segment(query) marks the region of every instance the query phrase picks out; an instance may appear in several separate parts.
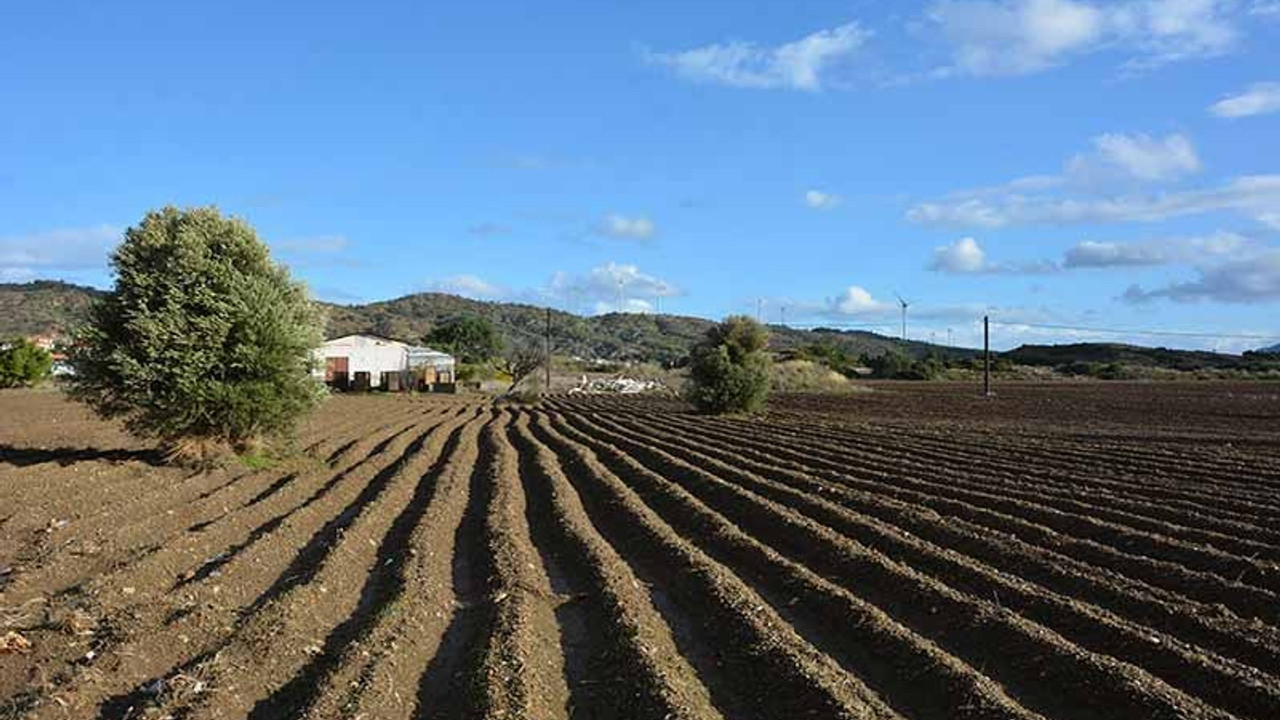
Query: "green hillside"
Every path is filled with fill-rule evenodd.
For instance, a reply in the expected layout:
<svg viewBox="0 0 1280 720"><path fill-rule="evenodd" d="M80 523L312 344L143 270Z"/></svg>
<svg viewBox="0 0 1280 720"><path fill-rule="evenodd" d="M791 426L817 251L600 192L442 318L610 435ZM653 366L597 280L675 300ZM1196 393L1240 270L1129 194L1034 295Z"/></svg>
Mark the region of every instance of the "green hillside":
<svg viewBox="0 0 1280 720"><path fill-rule="evenodd" d="M1247 369L1251 362L1243 356L1203 351L1181 350L1162 348L1154 348L1115 343L1079 343L1059 345L1025 345L1001 355L1017 364L1037 366L1062 366L1074 363L1112 364L1186 371L1205 369Z"/></svg>
<svg viewBox="0 0 1280 720"><path fill-rule="evenodd" d="M364 332L417 343L436 325L458 315L473 314L488 318L508 341L541 340L545 328L546 309L525 304L485 302L439 293L425 293L361 305L322 304L328 316L327 334L331 337ZM557 354L614 360L638 360L668 363L684 358L693 342L703 335L712 322L704 318L659 314L612 314L584 317L553 309L551 326ZM0 284L0 336L67 330L82 320L90 303L103 292L92 288L54 281L39 281L25 284ZM866 331L802 330L774 327L774 348L781 350L824 340L855 354L879 355L890 349L904 347L900 341ZM926 343L911 342L905 346L914 355L925 355L931 348L965 357L973 351L935 348Z"/></svg>
<svg viewBox="0 0 1280 720"><path fill-rule="evenodd" d="M42 280L24 284L0 284L0 337L37 334L64 331L82 320L90 304L103 292L93 288L56 281Z"/></svg>

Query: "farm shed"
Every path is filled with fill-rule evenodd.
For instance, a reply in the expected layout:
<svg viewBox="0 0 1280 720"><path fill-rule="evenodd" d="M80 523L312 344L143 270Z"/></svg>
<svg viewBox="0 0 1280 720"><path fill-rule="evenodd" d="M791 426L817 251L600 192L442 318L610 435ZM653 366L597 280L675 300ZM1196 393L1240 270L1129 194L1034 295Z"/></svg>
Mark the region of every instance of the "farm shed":
<svg viewBox="0 0 1280 720"><path fill-rule="evenodd" d="M453 385L455 381L455 359L451 355L425 347L411 346L407 349L409 369L417 373L422 383L429 385Z"/></svg>
<svg viewBox="0 0 1280 720"><path fill-rule="evenodd" d="M454 391L454 359L449 355L427 348L411 346L403 342L371 335L355 334L328 340L321 347L318 354L322 364L323 380L337 389L368 390L378 388L394 391L418 388L435 391Z"/></svg>

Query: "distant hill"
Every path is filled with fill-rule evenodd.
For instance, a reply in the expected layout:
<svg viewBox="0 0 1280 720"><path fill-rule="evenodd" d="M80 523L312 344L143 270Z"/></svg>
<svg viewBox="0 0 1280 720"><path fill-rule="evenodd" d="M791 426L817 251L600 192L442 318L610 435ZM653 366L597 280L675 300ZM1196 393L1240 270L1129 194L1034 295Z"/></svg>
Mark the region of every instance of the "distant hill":
<svg viewBox="0 0 1280 720"><path fill-rule="evenodd" d="M414 342L420 341L436 324L465 313L487 317L507 340L542 340L546 319L546 308L523 304L479 301L441 293L423 293L361 305L321 304L328 316L328 337L363 332ZM662 314L608 314L584 317L553 309L552 314L553 336L557 354L612 360L637 360L670 363L685 357L692 345L713 322L703 318ZM1247 357L1202 351L1179 350L1108 343L1081 343L1061 345L1026 345L999 355L1019 365L1058 367L1075 363L1118 364L1179 370L1249 368L1251 360ZM83 320L90 304L104 293L98 289L57 281L37 281L24 284L0 284L0 337L66 331ZM855 355L878 355L897 348L919 358L932 351L955 358L973 358L979 351L903 341L871 332L830 328L800 329L772 326L772 348L782 350L825 341ZM1280 352L1278 346L1261 352Z"/></svg>
<svg viewBox="0 0 1280 720"><path fill-rule="evenodd" d="M1059 366L1074 363L1117 363L1126 365L1188 371L1202 369L1240 369L1247 363L1242 356L1214 352L1145 347L1116 343L1077 343L1058 345L1025 345L1001 355L1017 364L1036 366Z"/></svg>
<svg viewBox="0 0 1280 720"><path fill-rule="evenodd" d="M524 304L477 301L448 294L424 293L361 305L322 304L328 316L328 337L363 332L417 342L437 324L465 313L487 317L507 340L541 340L546 322L546 309ZM556 353L590 358L671 362L686 356L692 344L705 333L712 321L695 317L660 314L612 314L584 317L553 309L551 314ZM39 281L25 284L0 284L0 337L67 330L83 320L88 307L103 292L93 288L55 281ZM773 346L780 350L824 340L836 344L851 353L877 355L904 345L901 341L867 331L807 330L773 327ZM970 350L936 348L926 343L912 342L904 346L912 355L923 355L932 349L964 358L973 354Z"/></svg>
<svg viewBox="0 0 1280 720"><path fill-rule="evenodd" d="M0 284L0 337L37 334L64 331L83 320L90 304L104 293L98 289L56 281L42 280L24 284Z"/></svg>
<svg viewBox="0 0 1280 720"><path fill-rule="evenodd" d="M1280 344L1260 349L1256 352L1271 354L1280 354Z"/></svg>

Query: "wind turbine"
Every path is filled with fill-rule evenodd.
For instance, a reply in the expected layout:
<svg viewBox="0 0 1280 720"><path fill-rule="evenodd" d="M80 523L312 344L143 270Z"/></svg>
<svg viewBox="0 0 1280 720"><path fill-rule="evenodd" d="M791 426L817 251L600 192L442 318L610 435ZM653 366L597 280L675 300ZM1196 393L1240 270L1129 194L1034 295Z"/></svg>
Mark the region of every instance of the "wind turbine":
<svg viewBox="0 0 1280 720"><path fill-rule="evenodd" d="M902 339L905 343L908 337L907 326L907 316L910 303L899 294L895 292L895 296L900 304L902 313Z"/></svg>

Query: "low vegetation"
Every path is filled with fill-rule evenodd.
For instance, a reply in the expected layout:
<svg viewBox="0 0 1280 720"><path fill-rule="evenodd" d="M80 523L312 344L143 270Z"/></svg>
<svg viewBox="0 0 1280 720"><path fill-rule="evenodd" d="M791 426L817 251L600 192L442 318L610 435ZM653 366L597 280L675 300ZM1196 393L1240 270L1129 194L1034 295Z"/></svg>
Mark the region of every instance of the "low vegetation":
<svg viewBox="0 0 1280 720"><path fill-rule="evenodd" d="M772 390L781 393L817 393L830 394L856 391L859 387L844 375L819 362L800 359L792 359L774 363L771 376Z"/></svg>

